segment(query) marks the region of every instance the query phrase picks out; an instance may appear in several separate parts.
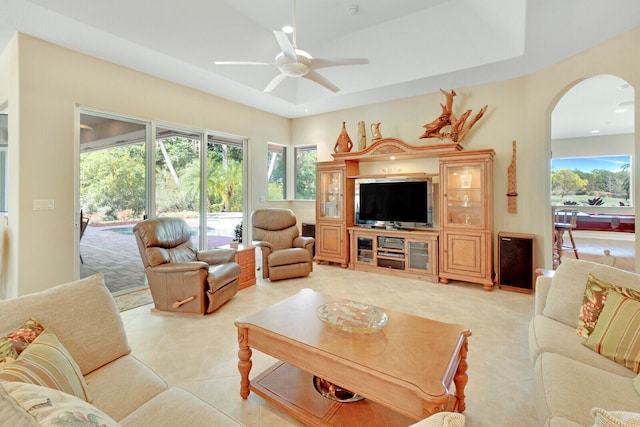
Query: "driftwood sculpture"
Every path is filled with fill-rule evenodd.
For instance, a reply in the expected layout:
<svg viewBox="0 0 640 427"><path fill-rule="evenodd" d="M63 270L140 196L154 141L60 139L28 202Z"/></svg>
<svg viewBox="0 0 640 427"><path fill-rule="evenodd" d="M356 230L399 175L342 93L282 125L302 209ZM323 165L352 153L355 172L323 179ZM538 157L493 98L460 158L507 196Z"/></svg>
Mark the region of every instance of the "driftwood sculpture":
<svg viewBox="0 0 640 427"><path fill-rule="evenodd" d="M446 96L446 105L440 104L442 109L442 114L432 122L424 125L425 131L419 138L437 138L441 139L448 138L457 143L461 142L462 140L480 118L481 119L487 108L486 104L469 123L465 123L471 114L472 110L466 110L458 119L453 112L453 97L457 95L455 91L447 92L441 89L440 91Z"/></svg>

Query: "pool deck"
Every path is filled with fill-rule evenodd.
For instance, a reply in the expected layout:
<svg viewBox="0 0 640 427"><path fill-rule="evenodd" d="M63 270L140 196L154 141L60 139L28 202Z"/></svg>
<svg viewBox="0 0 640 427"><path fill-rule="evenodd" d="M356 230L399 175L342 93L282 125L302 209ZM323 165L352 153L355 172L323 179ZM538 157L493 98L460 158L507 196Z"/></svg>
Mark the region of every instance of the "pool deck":
<svg viewBox="0 0 640 427"><path fill-rule="evenodd" d="M123 225L111 226L93 226L89 224L80 243L80 251L83 262L80 266L80 277L83 278L99 272L104 274L107 287L115 295L147 286L142 261L137 246L135 236L131 233L122 232L122 229L128 227ZM232 237L209 235L209 247L226 244L232 241Z"/></svg>

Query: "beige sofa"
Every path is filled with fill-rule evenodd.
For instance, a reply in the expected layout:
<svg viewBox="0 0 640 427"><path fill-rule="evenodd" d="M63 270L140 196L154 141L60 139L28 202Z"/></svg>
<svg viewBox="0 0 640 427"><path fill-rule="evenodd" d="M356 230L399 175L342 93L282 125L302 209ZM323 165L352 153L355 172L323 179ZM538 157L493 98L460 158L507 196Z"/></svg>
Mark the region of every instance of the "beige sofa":
<svg viewBox="0 0 640 427"><path fill-rule="evenodd" d="M44 326L52 331L67 350L80 368L92 397L91 404L100 410L122 426L174 426L183 425L193 427L241 425L187 391L177 388L170 388L163 379L132 355L121 318L111 295L105 286L102 275L98 274L82 280L62 285L37 293L0 301L0 336L5 336L19 327L30 317L34 317ZM3 407L3 394L0 392L0 414ZM8 406L5 394L4 409Z"/></svg>
<svg viewBox="0 0 640 427"><path fill-rule="evenodd" d="M595 406L610 411L640 412L640 380L632 370L604 357L583 345L585 339L575 333L589 272L602 281L634 289L640 289L640 275L631 273L611 267L584 261L568 259L563 261L552 277L537 277L534 316L530 324L529 337L530 357L535 366L534 387L539 426L590 426L595 424L591 411Z"/></svg>

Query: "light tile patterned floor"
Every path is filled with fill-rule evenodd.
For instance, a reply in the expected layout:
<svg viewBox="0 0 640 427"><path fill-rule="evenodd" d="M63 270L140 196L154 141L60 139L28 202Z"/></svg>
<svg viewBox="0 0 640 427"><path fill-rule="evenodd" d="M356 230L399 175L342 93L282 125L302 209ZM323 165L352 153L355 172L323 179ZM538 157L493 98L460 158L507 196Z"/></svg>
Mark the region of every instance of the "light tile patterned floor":
<svg viewBox="0 0 640 427"><path fill-rule="evenodd" d="M460 323L469 327L473 334L469 340L469 382L466 388L467 406L467 427L538 427L534 408L533 367L529 359L527 337L528 325L532 316L534 296L497 289L487 293L480 285L453 283L443 285L380 274L360 272L327 265L315 265L310 277L270 282L259 277L256 285L242 290L230 301L208 316L193 316L153 313L149 304L122 313L129 341L135 355L174 386L185 388L220 410L240 425L251 427L302 427L302 424L253 393L244 401L239 395L239 388L237 331L233 323L235 319L255 312L306 288L336 296L370 303L382 307L451 323ZM250 377L254 377L275 362L273 358L255 350L252 356L253 366ZM314 387L309 383L310 393Z"/></svg>

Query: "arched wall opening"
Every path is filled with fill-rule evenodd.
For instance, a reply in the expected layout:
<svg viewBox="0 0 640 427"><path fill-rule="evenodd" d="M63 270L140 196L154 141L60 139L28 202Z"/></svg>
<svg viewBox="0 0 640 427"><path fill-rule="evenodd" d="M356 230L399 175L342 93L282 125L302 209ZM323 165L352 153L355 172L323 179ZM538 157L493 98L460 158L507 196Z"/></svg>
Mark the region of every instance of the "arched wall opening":
<svg viewBox="0 0 640 427"><path fill-rule="evenodd" d="M607 74L598 74L574 83L560 96L551 113L550 138L550 187L549 204L556 215L552 214L553 246L547 249L553 252L554 269L561 261L561 257L578 258L596 262L614 262L614 266L635 272L635 216L636 206L640 201L634 200L635 152L634 88L622 78Z"/></svg>

